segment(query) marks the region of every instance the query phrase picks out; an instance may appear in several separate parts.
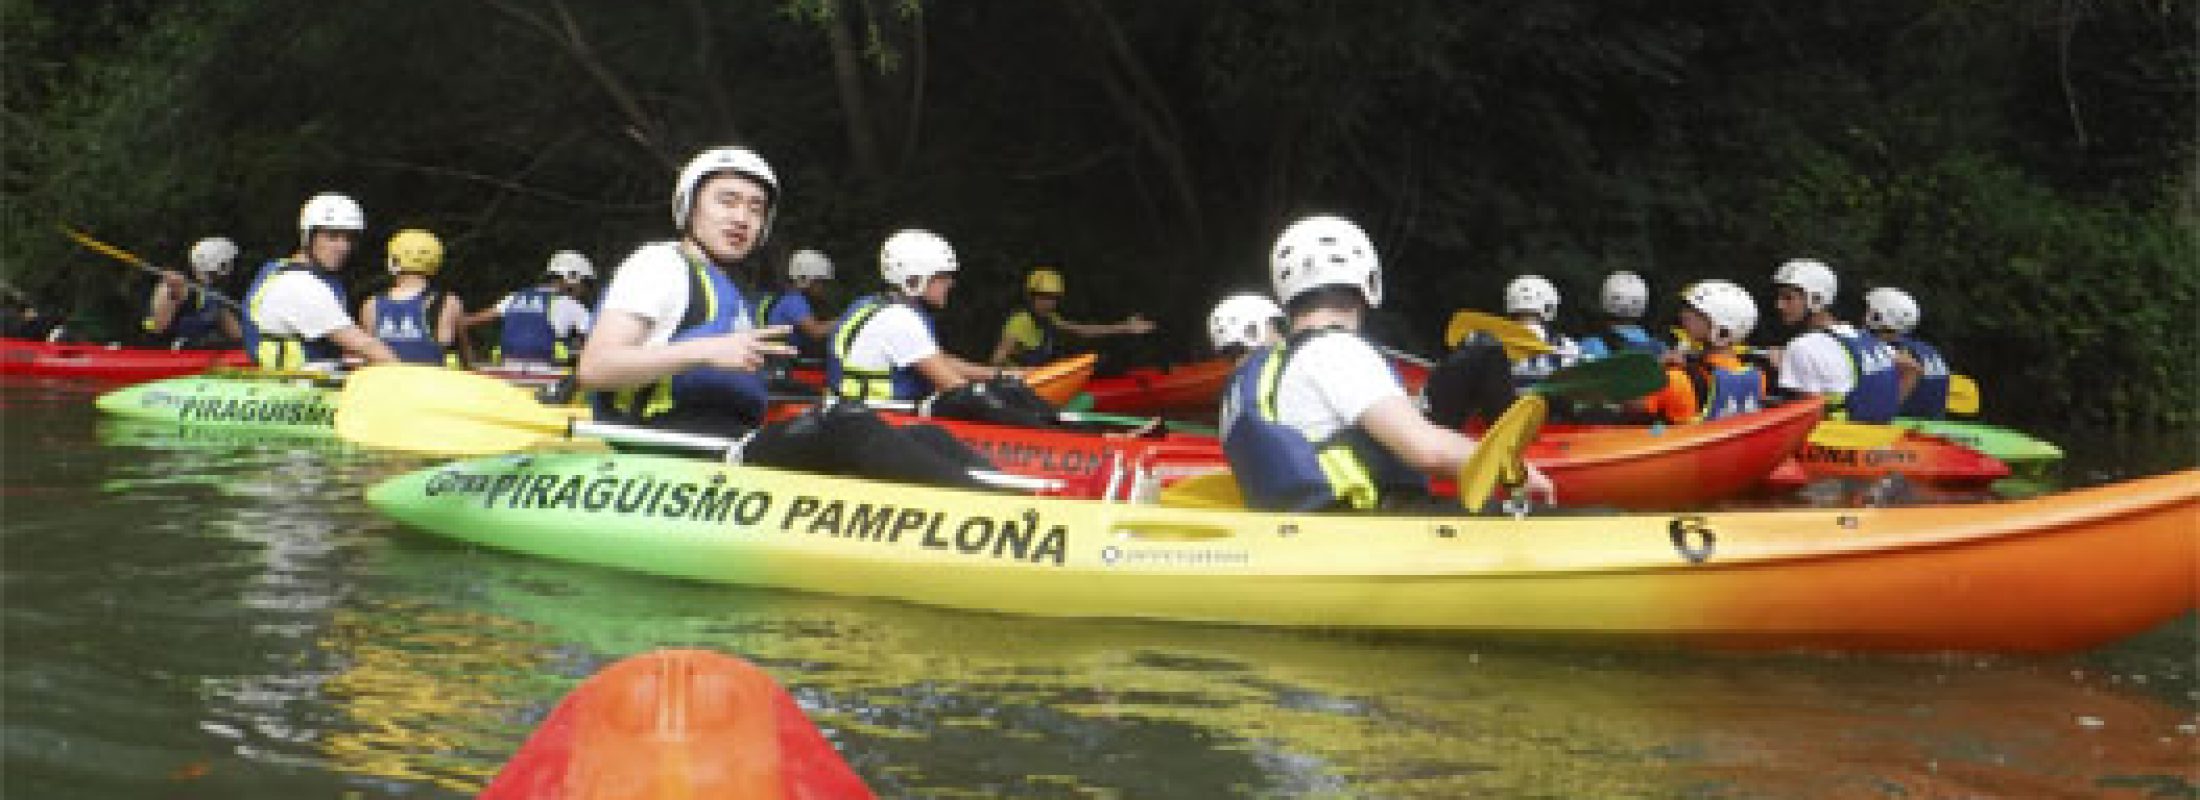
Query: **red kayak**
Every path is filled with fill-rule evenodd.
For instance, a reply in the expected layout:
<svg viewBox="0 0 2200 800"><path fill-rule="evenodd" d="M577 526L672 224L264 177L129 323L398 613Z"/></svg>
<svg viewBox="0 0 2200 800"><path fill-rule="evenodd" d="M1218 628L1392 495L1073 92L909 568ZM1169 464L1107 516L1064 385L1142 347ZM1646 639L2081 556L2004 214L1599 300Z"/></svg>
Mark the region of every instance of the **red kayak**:
<svg viewBox="0 0 2200 800"><path fill-rule="evenodd" d="M1033 368L1026 374L1025 383L1040 397L1056 407L1066 404L1086 387L1097 361L1097 355L1088 353L1066 357ZM788 376L795 382L817 387L825 386L825 370L813 367L795 367Z"/></svg>
<svg viewBox="0 0 2200 800"><path fill-rule="evenodd" d="M566 696L478 797L484 800L542 798L601 800L612 798L869 798L875 796L809 720L789 694L760 669L739 659L705 650L666 649L630 657L601 670Z"/></svg>
<svg viewBox="0 0 2200 800"><path fill-rule="evenodd" d="M216 369L249 367L251 362L242 350L176 350L128 347L103 344L57 343L0 337L0 375L82 379L112 382L136 382L201 373Z"/></svg>
<svg viewBox="0 0 2200 800"><path fill-rule="evenodd" d="M1166 412L1195 412L1210 411L1217 407L1219 398L1235 367L1235 361L1226 357L1171 367L1131 369L1118 375L1095 377L1086 382L1084 392L1092 397L1092 410L1103 412L1131 414L1158 414Z"/></svg>
<svg viewBox="0 0 2200 800"><path fill-rule="evenodd" d="M1794 454L1795 469L1781 469L1767 485L1776 490L1791 490L1811 481L1830 478L1873 480L1894 473L1917 485L1942 489L1978 489L2011 475L2006 463L1948 439L1911 431L1890 447L1866 449L1845 449L1806 444Z"/></svg>
<svg viewBox="0 0 2200 800"><path fill-rule="evenodd" d="M1823 404L1812 399L1712 423L1659 428L1614 426L1553 427L1530 444L1523 455L1555 483L1562 505L1654 510L1694 507L1745 494L1759 486L1776 465L1793 455L1821 416ZM956 420L922 419L896 413L881 413L895 423L927 422L941 426L1006 472L1065 481L1063 495L1123 498L1146 472L1162 483L1227 467L1218 439L1203 435L1172 432L1157 436L1114 436L1064 429L1031 429Z"/></svg>

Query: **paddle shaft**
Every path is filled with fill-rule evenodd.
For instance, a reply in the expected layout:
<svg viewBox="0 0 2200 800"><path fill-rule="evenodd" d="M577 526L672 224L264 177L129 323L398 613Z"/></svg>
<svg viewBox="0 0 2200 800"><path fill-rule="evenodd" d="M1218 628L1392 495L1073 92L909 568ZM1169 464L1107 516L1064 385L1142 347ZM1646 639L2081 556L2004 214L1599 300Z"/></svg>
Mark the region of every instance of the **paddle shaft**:
<svg viewBox="0 0 2200 800"><path fill-rule="evenodd" d="M241 304L207 285L179 272L158 268L135 254L92 237L88 234L64 225L60 229L68 236L84 247L153 275L164 279L172 275L180 277L183 282L239 314L245 313Z"/></svg>

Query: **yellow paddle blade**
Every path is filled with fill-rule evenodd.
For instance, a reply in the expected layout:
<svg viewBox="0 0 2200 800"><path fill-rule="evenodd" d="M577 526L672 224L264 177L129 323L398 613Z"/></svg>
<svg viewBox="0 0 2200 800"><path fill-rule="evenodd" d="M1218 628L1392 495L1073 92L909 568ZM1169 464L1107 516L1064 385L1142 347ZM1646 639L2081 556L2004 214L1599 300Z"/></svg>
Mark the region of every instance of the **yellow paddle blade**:
<svg viewBox="0 0 2200 800"><path fill-rule="evenodd" d="M1232 472L1224 470L1184 478L1164 488L1159 497L1159 504L1167 507L1223 509L1241 509L1245 507L1242 495Z"/></svg>
<svg viewBox="0 0 2200 800"><path fill-rule="evenodd" d="M1954 414L1973 415L1979 413L1980 405L1979 387L1973 379L1967 375L1955 374L1949 376L1949 386L1946 404L1947 411Z"/></svg>
<svg viewBox="0 0 2200 800"><path fill-rule="evenodd" d="M1505 350L1508 358L1516 361L1536 355L1553 352L1554 348L1539 337L1534 331L1515 321L1487 313L1462 309L1454 314L1447 325L1444 338L1447 347L1454 348L1474 332L1486 332L1493 336Z"/></svg>
<svg viewBox="0 0 2200 800"><path fill-rule="evenodd" d="M1457 480L1458 495L1461 505L1471 513L1480 511L1500 484L1516 485L1527 479L1527 474L1521 451L1535 436L1548 412L1547 400L1540 394L1527 394L1515 401L1485 432L1471 457L1461 465Z"/></svg>
<svg viewBox="0 0 2200 800"><path fill-rule="evenodd" d="M1905 429L1890 425L1852 422L1830 419L1819 421L1809 435L1808 441L1812 444L1835 449L1873 449L1890 447L1906 435Z"/></svg>
<svg viewBox="0 0 2200 800"><path fill-rule="evenodd" d="M572 419L587 417L586 409L544 407L529 391L486 376L422 365L385 365L365 368L349 376L339 400L334 424L340 437L368 447L444 455L472 455L515 451L551 439L564 438Z"/></svg>
<svg viewBox="0 0 2200 800"><path fill-rule="evenodd" d="M96 239L84 232L62 224L59 229L66 235L88 249L138 267L150 268L150 264L140 257L123 249Z"/></svg>

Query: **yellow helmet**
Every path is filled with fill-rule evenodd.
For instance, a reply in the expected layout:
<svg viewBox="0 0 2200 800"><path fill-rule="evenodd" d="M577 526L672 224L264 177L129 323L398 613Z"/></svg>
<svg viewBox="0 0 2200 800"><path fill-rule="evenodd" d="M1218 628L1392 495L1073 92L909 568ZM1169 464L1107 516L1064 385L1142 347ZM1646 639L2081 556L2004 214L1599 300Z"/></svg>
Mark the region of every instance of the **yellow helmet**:
<svg viewBox="0 0 2200 800"><path fill-rule="evenodd" d="M443 261L444 249L439 239L430 232L420 229L406 229L398 232L391 237L386 246L389 269L393 273L416 273L425 276L433 276L438 272Z"/></svg>
<svg viewBox="0 0 2200 800"><path fill-rule="evenodd" d="M1027 292L1059 295L1065 293L1065 282L1061 274L1052 268L1040 268L1034 270L1028 275L1025 287Z"/></svg>

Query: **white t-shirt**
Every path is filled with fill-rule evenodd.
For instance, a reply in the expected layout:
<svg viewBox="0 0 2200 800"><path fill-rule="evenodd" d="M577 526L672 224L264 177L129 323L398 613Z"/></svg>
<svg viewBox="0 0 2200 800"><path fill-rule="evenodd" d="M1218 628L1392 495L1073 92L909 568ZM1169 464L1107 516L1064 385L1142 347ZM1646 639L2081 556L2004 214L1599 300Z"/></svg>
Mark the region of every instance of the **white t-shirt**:
<svg viewBox="0 0 2200 800"><path fill-rule="evenodd" d="M1790 341L1783 352L1779 366L1780 387L1793 391L1814 394L1845 394L1854 388L1856 378L1847 350L1833 334L1826 331L1811 331L1798 336ZM1854 328L1845 323L1835 323L1830 329L1844 335L1855 335Z"/></svg>
<svg viewBox="0 0 2200 800"><path fill-rule="evenodd" d="M604 312L621 311L637 315L650 324L644 345L662 345L668 343L678 327L687 308L690 267L676 242L665 241L646 244L638 248L618 266L603 294L599 308ZM732 324L735 331L753 328L744 300L743 311Z"/></svg>
<svg viewBox="0 0 2200 800"><path fill-rule="evenodd" d="M583 305L564 294L552 294L546 315L554 336L561 338L587 333L592 328L592 315ZM503 297L496 307L499 314L508 313L517 293Z"/></svg>
<svg viewBox="0 0 2200 800"><path fill-rule="evenodd" d="M286 270L269 277L261 287L252 305L252 321L263 337L276 338L294 337L308 340L326 337L329 333L347 327L356 327L356 323L341 305L333 290L318 277L304 270Z"/></svg>
<svg viewBox="0 0 2200 800"><path fill-rule="evenodd" d="M1296 430L1313 442L1321 442L1356 423L1375 403L1390 397L1406 397L1405 391L1386 360L1368 341L1354 335L1322 335L1300 346L1277 379L1276 402L1278 421ZM1223 425L1227 431L1239 412L1234 401L1225 403Z"/></svg>
<svg viewBox="0 0 2200 800"><path fill-rule="evenodd" d="M864 370L882 370L913 365L940 352L936 339L917 311L901 303L889 303L878 311L867 321L851 343L844 366Z"/></svg>

